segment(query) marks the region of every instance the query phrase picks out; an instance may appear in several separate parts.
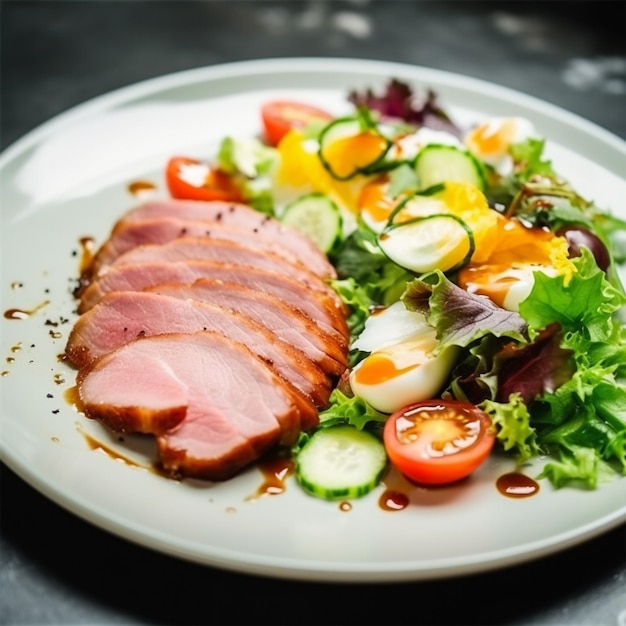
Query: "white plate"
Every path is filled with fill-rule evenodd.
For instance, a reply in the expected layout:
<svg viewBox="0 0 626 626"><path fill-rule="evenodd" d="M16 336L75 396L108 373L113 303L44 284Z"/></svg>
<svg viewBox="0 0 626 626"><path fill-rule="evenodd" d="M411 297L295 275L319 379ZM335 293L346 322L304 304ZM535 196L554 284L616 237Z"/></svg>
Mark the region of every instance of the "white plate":
<svg viewBox="0 0 626 626"><path fill-rule="evenodd" d="M296 59L246 62L189 71L138 84L97 99L57 117L14 144L0 157L2 277L2 314L13 308L28 312L24 319L1 319L2 460L37 490L85 520L143 546L191 561L247 573L320 581L401 581L453 576L508 566L565 549L613 528L626 519L626 480L618 480L592 492L570 489L554 490L544 481L538 494L525 500L502 497L494 486L496 478L513 467L510 460L495 457L464 484L436 490L411 489L411 505L402 511L386 512L377 504L383 488L352 504L351 510L306 496L290 477L282 495L254 497L264 479L256 467L226 484L168 480L149 470L152 449L131 437L123 444L73 409L66 396L74 384L74 372L58 359L75 316L71 291L77 274L83 236L102 242L116 218L140 200L129 193L128 184L138 180L153 181L164 195L161 171L167 158L176 153L211 156L224 133L248 135L259 131L259 103L274 96L293 96L342 112L348 90L370 86L379 90L391 76L409 80L419 91L431 87L439 93L442 102L463 124L488 115L520 115L531 119L549 140L548 149L559 171L572 180L582 194L615 211L626 195L626 181L619 177L626 157L624 141L573 115L523 95L482 82L423 68L380 62L325 59ZM94 439L109 448L107 454L89 445Z"/></svg>

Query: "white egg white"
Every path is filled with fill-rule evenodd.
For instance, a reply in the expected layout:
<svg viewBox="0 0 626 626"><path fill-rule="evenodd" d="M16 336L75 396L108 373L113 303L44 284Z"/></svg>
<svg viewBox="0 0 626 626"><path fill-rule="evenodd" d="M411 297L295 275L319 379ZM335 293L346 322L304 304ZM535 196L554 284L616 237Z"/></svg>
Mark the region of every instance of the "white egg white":
<svg viewBox="0 0 626 626"><path fill-rule="evenodd" d="M456 358L457 352L455 348L447 348L436 354L437 343L434 334L426 335L414 340L400 343L373 352L356 366L350 374L350 384L353 392L377 410L384 413L391 413L403 407L415 402L435 397L448 377ZM378 379L369 372L363 381L363 372L372 365L372 361L381 357L388 359L396 370L390 375L384 375L381 370ZM373 366L373 372L380 372L379 367Z"/></svg>
<svg viewBox="0 0 626 626"><path fill-rule="evenodd" d="M353 343L352 348L371 353L353 369L350 375L350 382L353 392L381 412L390 413L410 403L434 397L447 378L456 358L457 350L450 348L437 353L438 344L435 330L421 313L409 310L399 301L369 317L359 338ZM376 367L375 359L387 358L391 366L384 371ZM367 375L363 376L364 368L369 368Z"/></svg>
<svg viewBox="0 0 626 626"><path fill-rule="evenodd" d="M508 311L519 312L519 306L529 295L534 286L534 276L536 272L541 272L549 276L555 276L557 272L554 268L545 266L528 264L526 265L508 268L501 272L495 272L489 275L489 280L487 284L469 281L465 286L466 290L471 293L477 293L488 296L497 304Z"/></svg>
<svg viewBox="0 0 626 626"><path fill-rule="evenodd" d="M352 344L352 348L367 352L373 352L401 342L415 339L423 335L429 335L433 332L433 328L426 320L425 316L418 312L408 310L400 300L374 313L366 320L364 328L360 335Z"/></svg>
<svg viewBox="0 0 626 626"><path fill-rule="evenodd" d="M477 128L470 131L465 138L465 144L472 153L486 163L490 165L501 175L507 175L512 171L513 160L509 153L509 148L515 144L537 135L534 125L527 119L519 117L494 117ZM482 149L480 140L476 140L477 131L484 138L495 138L499 136L500 149L495 151Z"/></svg>
<svg viewBox="0 0 626 626"><path fill-rule="evenodd" d="M389 157L394 158L410 160L415 158L421 149L428 145L449 145L460 148L464 147L462 142L455 136L449 132L422 127L413 133L404 135L395 140L394 144L390 150Z"/></svg>

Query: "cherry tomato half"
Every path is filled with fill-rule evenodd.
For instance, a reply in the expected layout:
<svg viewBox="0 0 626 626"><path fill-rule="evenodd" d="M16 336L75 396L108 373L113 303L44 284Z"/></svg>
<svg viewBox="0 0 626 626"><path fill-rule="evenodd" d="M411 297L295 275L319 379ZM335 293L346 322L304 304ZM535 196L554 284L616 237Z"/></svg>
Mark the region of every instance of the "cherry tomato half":
<svg viewBox="0 0 626 626"><path fill-rule="evenodd" d="M264 129L265 141L272 146L276 146L289 131L293 129L303 128L313 121L327 122L333 119L332 115L326 111L317 107L295 101L281 100L266 102L261 108L261 113Z"/></svg>
<svg viewBox="0 0 626 626"><path fill-rule="evenodd" d="M169 191L173 198L206 201L220 200L241 202L243 198L241 191L231 176L203 161L187 157L176 156L170 159L166 167L166 183Z"/></svg>
<svg viewBox="0 0 626 626"><path fill-rule="evenodd" d="M385 424L383 437L386 450L391 461L403 475L416 482L429 485L439 485L458 481L468 476L487 459L495 443L495 432L490 417L483 411L471 403L451 400L430 400L412 404L397 411L390 416Z"/></svg>

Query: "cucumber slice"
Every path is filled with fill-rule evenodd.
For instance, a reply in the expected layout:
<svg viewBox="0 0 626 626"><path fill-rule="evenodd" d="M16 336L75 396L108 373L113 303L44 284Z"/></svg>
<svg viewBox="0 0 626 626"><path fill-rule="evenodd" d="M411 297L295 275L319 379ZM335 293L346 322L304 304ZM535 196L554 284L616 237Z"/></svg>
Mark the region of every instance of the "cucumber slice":
<svg viewBox="0 0 626 626"><path fill-rule="evenodd" d="M437 213L389 225L378 238L378 246L388 258L407 270L421 274L438 269L444 272L457 269L468 263L475 250L475 242L472 230L462 219L453 214Z"/></svg>
<svg viewBox="0 0 626 626"><path fill-rule="evenodd" d="M341 241L343 224L341 212L337 204L328 197L320 193L312 193L301 197L290 204L286 207L281 217L281 222L298 230L308 236L324 253L328 254Z"/></svg>
<svg viewBox="0 0 626 626"><path fill-rule="evenodd" d="M377 486L387 465L387 455L383 444L375 435L348 425L339 425L320 429L314 433L301 449L296 460L296 478L303 488L311 495L327 500L352 499L364 496Z"/></svg>
<svg viewBox="0 0 626 626"><path fill-rule="evenodd" d="M484 192L486 182L483 166L472 154L455 146L449 145L430 144L424 147L417 155L414 165L421 189L426 189L434 185L450 181L470 183Z"/></svg>
<svg viewBox="0 0 626 626"><path fill-rule="evenodd" d="M348 180L361 173L366 174L371 171L376 171L376 166L381 163L393 143L379 131L374 121L363 114L340 118L327 125L320 135L318 155L324 167L335 179L344 181Z"/></svg>

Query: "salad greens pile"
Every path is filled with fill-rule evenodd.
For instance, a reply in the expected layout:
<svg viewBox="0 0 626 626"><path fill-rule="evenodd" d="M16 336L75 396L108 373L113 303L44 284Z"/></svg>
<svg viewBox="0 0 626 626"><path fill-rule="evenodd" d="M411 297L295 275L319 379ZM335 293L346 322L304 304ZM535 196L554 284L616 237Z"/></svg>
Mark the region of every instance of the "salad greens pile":
<svg viewBox="0 0 626 626"><path fill-rule="evenodd" d="M529 227L542 227L567 239L574 272L553 276L535 271L533 289L519 306L519 311L508 311L456 284L457 269L417 274L394 263L380 250L375 233L360 219L328 254L339 273L333 285L350 309L349 328L356 339L374 308L402 300L408 309L422 312L436 331L440 349L455 345L461 353L440 397L469 401L486 411L496 426L498 443L522 464L535 457L547 457L539 478L548 478L555 487L569 485L596 488L599 482L626 473L626 294L616 267L626 262L626 222L579 195L568 181L563 180L544 155L545 141L529 137L510 146L513 167L504 175L486 163L479 163L484 177L483 192L491 208L507 218L516 218ZM393 79L383 95L352 92L347 97L356 107L362 124L405 132L409 129L429 128L463 135L430 91L420 103L407 85ZM277 158L273 148L247 145L229 138L222 145L219 162L229 171L244 171L255 198L265 211L275 211L271 160ZM330 406L321 413L321 427L347 422L361 429L379 430L387 417L353 394L343 380L332 393ZM411 164L398 160L377 163L371 173L385 171L389 177L389 194L396 195L415 185L415 171ZM352 366L364 356L354 349L350 355ZM319 126L308 133L319 133Z"/></svg>

